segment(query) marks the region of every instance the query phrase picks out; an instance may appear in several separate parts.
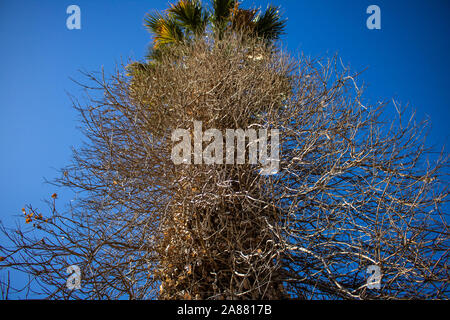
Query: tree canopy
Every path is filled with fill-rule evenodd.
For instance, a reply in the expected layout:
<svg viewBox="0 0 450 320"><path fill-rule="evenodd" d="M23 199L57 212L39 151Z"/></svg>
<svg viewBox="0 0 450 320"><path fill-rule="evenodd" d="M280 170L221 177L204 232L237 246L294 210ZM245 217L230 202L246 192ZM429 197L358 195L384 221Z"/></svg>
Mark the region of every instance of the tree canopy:
<svg viewBox="0 0 450 320"><path fill-rule="evenodd" d="M301 55L295 58L279 49L273 41L281 34L283 23L274 6L265 10L241 9L235 1L213 1L211 10L205 9L199 1L181 0L164 12L146 15L146 23L155 34L153 50L158 50L157 63L134 65L131 75L129 66L121 66L110 76L100 73L86 73L86 101L72 101L80 116L87 142L74 152L72 163L63 169L55 184L73 191L79 196L64 210L59 207L56 194L50 198L48 212L29 206L23 209L24 223L13 229L2 226L3 234L11 240L9 246L0 246L1 266L29 274L35 290L49 298L121 299L405 299L448 298L448 215L446 211L448 157L443 151L438 158L425 142L426 123L416 122L413 115L396 103L366 104L356 75L337 58L312 59ZM201 121L205 129L222 131L255 128L263 130L278 129L280 134L279 171L272 175L261 175L262 163L176 164L170 159L174 144L172 132L181 128L192 132L195 121ZM66 286L66 267L77 264L82 272L81 288L75 291ZM377 289L369 286L367 270L378 266L382 276ZM389 105L397 111L396 119L387 118L384 112ZM246 139L246 148L254 141Z"/></svg>

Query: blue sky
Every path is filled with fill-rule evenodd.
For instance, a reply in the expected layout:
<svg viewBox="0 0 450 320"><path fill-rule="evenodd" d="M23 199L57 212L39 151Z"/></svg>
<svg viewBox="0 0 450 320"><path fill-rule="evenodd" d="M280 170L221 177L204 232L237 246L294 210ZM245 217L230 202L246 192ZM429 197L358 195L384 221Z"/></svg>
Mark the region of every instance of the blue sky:
<svg viewBox="0 0 450 320"><path fill-rule="evenodd" d="M82 92L69 78L83 79L77 70L98 71L102 66L110 72L118 62L129 57L141 59L151 39L142 24L144 14L150 10L166 8L168 1L154 0L149 1L89 0L0 0L0 151L0 220L12 226L21 214L20 209L27 204L45 209L42 200L58 190L44 182L44 177L51 180L57 176L56 170L68 164L71 156L71 147L80 143L82 136L76 129L78 116L72 108L67 92L79 97ZM450 21L447 16L450 8L449 0L408 1L404 0L316 0L312 1L292 0L273 0L272 4L281 5L284 16L289 19L284 43L291 52L302 50L306 55L326 57L336 53L357 72L367 69L360 78L369 86L365 96L371 101L394 98L415 108L419 118L429 117L433 125L429 142L438 146L448 142L448 130L450 91L449 86L450 60L448 56L450 49ZM68 30L66 26L66 7L76 3L81 9L82 30ZM381 8L381 30L368 30L366 26L366 8L374 3ZM244 0L244 6L267 6L268 1Z"/></svg>

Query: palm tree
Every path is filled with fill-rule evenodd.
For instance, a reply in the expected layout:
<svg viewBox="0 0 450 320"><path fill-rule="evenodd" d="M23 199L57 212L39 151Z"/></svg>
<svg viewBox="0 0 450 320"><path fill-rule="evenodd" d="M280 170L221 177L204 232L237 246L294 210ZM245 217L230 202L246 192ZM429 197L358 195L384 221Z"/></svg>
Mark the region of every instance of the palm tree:
<svg viewBox="0 0 450 320"><path fill-rule="evenodd" d="M153 41L147 63L135 63L131 65L134 75L141 72L145 74L152 69L154 65L162 63L160 57L168 50L172 49L179 45L189 43L210 35L216 40L215 44L219 47L226 38L226 33L244 33L253 38L259 38L268 44L279 38L284 30L286 21L281 18L278 8L271 5L264 11L257 9L242 9L238 1L232 0L213 0L209 8L203 6L200 0L179 0L175 4L171 4L168 9L163 12L154 12L146 15L144 26L153 34ZM220 287L218 291L222 293L226 292L229 284L228 273L229 265L221 265L217 260L210 265L207 259L194 271L189 270L189 276L192 281L182 280L183 271L181 267L176 271L170 266L174 265L174 261L183 261L181 256L179 260L175 256L177 252L170 252L165 249L178 247L177 227L168 218L168 222L162 222L161 226L162 230L172 230L164 233L160 246L160 254L162 261L160 271L155 277L161 280L160 298L167 299L207 298L212 292L216 292L207 276L219 271L218 282ZM190 226L204 223L201 209L194 218L184 214L184 209L175 207L168 211L168 216L177 218L177 223L184 226L195 233ZM284 290L275 275L263 294L253 291L240 296L250 298L266 297L279 298L285 297ZM254 239L241 245L249 249L257 242L266 243L266 235L261 234L256 224L253 230L250 226L246 227L248 239ZM227 203L213 208L214 215L220 216L222 212L230 212L237 209ZM195 282L197 287L189 287L190 296L182 296L179 288ZM233 181L240 180L230 169L224 169ZM185 169L176 173L181 176L174 180L180 180L182 175L188 175ZM131 86L131 90L139 90L139 76L135 85ZM274 215L272 211L261 213L271 219ZM175 200L184 196L183 192L172 195ZM248 279L249 283L257 279L257 275L249 275ZM223 250L220 246L208 249L212 252ZM239 225L240 213L236 212L235 223ZM199 177L196 183L203 186L204 181ZM232 255L232 252L224 252L223 256ZM249 59L260 59L249 55ZM250 46L251 40L243 46ZM143 92L148 89L144 85Z"/></svg>
<svg viewBox="0 0 450 320"><path fill-rule="evenodd" d="M211 7L205 7L200 0L179 0L174 4L170 4L169 8L162 12L155 11L151 13L147 13L144 20L144 25L153 36L153 44L149 49L146 63L134 62L127 66L129 76L149 70L159 59L165 50L170 50L171 46L191 41L197 38L205 36L209 30L218 40L222 39L225 32L230 31L240 32L245 31L254 37L261 38L270 43L280 38L286 28L286 19L282 19L278 7L271 5L263 12L259 9L242 9L238 0L211 0Z"/></svg>
<svg viewBox="0 0 450 320"><path fill-rule="evenodd" d="M287 20L282 19L278 8L270 4L264 12L258 9L244 9L240 7L240 2L233 0L212 0L211 9L204 7L200 0L180 0L175 4L171 4L169 8L164 12L155 12L147 14L144 23L145 27L154 35L153 46L150 51L149 56L150 60L157 58L161 50L172 45L204 36L208 30L212 31L214 35L220 39L227 30L236 31L240 31L244 30L256 37L262 38L270 42L276 40L283 34Z"/></svg>

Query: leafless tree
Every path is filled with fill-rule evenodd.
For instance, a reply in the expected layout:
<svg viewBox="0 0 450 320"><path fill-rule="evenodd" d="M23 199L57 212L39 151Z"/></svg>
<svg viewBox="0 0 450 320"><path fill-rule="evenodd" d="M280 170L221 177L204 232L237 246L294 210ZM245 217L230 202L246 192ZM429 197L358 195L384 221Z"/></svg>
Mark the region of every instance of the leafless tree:
<svg viewBox="0 0 450 320"><path fill-rule="evenodd" d="M293 58L278 48L235 34L213 41L205 39L176 47L152 65L131 64L108 77L102 73L86 73L88 102L82 103L74 99L87 140L84 146L74 151L73 163L62 170L57 185L72 189L79 197L65 210L58 210L56 194L51 201L49 214L31 207L24 208L25 227L2 230L12 243L0 247L1 268L12 268L29 274L36 283L32 287L49 298L128 299L407 299L448 298L448 216L444 212L447 193L446 171L448 162L444 152L436 154L424 144L426 122L417 123L398 103L366 105L356 76L336 58L315 60L302 56ZM194 120L202 121L204 129L275 128L280 130L280 173L269 176L259 175L260 165L242 164L191 164L175 165L171 159L171 134L176 128L192 129ZM83 270L81 290L68 290L66 267L75 264ZM379 266L382 276L380 289L368 289L366 272L369 265ZM388 110L396 110L398 117L394 120L389 118Z"/></svg>

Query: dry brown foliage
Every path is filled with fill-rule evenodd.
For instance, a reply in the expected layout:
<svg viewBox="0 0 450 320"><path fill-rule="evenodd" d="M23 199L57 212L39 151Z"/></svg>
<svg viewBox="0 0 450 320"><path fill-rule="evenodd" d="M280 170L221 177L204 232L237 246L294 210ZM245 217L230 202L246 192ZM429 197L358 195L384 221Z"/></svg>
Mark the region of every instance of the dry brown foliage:
<svg viewBox="0 0 450 320"><path fill-rule="evenodd" d="M436 156L424 147L423 134L424 124L409 118L404 122L404 112L398 107L398 118L391 124L382 121L385 105L365 106L355 78L337 59L312 60L302 56L296 59L267 44L233 35L218 41L200 40L167 53L156 64L133 70L130 78L121 68L108 80L103 74L86 74L93 83L85 86L91 95L87 104L74 103L80 112L87 141L85 146L74 152L74 163L63 170L58 184L73 189L80 196L67 213L59 214L52 199L52 215L32 221L39 231L3 229L15 245L0 248L0 254L6 258L1 265L29 273L41 286L40 290L50 298L133 299L266 299L297 298L301 299L448 298L448 217L443 212L447 184L441 175L448 159ZM274 128L281 130L280 174L269 176L258 175L258 165L174 165L171 159L171 133L176 128L191 129L195 120L203 121L203 129ZM83 277L81 290L71 291L65 287L66 267L73 264L80 265ZM378 265L382 270L381 290L367 290L368 265ZM428 154L434 161L428 164Z"/></svg>

